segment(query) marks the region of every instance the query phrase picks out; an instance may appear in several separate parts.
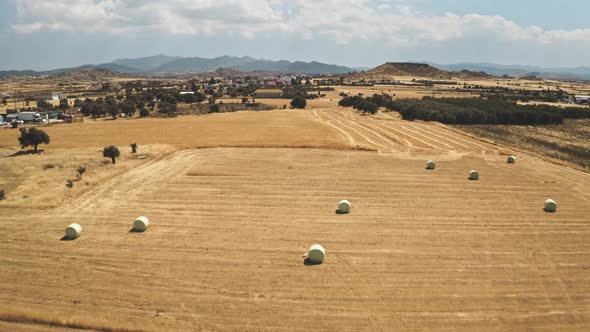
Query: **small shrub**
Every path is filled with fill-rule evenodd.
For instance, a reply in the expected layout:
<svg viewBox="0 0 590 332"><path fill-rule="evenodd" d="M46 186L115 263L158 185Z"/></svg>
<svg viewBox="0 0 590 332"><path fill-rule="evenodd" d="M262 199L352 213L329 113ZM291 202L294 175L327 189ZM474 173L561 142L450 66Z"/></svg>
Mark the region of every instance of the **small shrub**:
<svg viewBox="0 0 590 332"><path fill-rule="evenodd" d="M134 155L137 151L137 147L139 146L135 143L132 143L130 146L132 150L132 152Z"/></svg>
<svg viewBox="0 0 590 332"><path fill-rule="evenodd" d="M149 117L150 113L148 109L144 108L142 108L139 113L140 117Z"/></svg>
<svg viewBox="0 0 590 332"><path fill-rule="evenodd" d="M44 164L42 167L42 168L44 171L47 170L52 169L56 167L54 164Z"/></svg>
<svg viewBox="0 0 590 332"><path fill-rule="evenodd" d="M5 198L5 194L4 190L0 190L0 201L4 200Z"/></svg>
<svg viewBox="0 0 590 332"><path fill-rule="evenodd" d="M210 112L213 113L218 113L220 110L220 106L218 104L214 104L210 106Z"/></svg>
<svg viewBox="0 0 590 332"><path fill-rule="evenodd" d="M79 168L78 166L77 173L77 178L78 176L79 180L86 171L86 167L82 166L80 166Z"/></svg>
<svg viewBox="0 0 590 332"><path fill-rule="evenodd" d="M69 188L73 188L74 183L73 182L71 179L68 179L66 182L66 186Z"/></svg>

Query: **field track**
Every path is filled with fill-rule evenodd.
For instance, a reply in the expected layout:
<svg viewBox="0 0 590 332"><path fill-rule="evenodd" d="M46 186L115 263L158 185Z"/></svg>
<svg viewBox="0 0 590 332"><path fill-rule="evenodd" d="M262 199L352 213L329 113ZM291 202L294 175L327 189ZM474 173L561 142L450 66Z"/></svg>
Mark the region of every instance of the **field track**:
<svg viewBox="0 0 590 332"><path fill-rule="evenodd" d="M590 175L522 154L515 165L508 165L498 147L457 133L441 125L402 121L394 116L363 117L348 110L318 109L309 111L314 119L337 131L345 145L377 149L370 151L241 147L181 150L117 176L56 210L18 212L0 210L0 330L66 330L73 328L97 330L308 330L312 329L347 330L583 330L590 326ZM322 243L328 251L324 265L304 266L302 255L314 243ZM60 241L64 227L75 221L84 226L83 236L75 241ZM154 225L144 234L129 233L134 218L145 213ZM354 206L350 215L335 215L336 204L345 197ZM543 201L551 196L560 204L556 214L543 213ZM481 181L466 180L470 169L479 169ZM438 161L435 172L423 169L428 158Z"/></svg>

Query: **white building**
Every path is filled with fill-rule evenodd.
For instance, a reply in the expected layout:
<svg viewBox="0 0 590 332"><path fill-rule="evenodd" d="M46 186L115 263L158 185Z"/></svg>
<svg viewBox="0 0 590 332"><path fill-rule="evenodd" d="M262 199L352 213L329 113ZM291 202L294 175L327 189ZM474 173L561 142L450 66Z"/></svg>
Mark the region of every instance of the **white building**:
<svg viewBox="0 0 590 332"><path fill-rule="evenodd" d="M52 92L51 99L53 100L57 100L66 99L66 96L60 93L58 93L54 92L53 94Z"/></svg>
<svg viewBox="0 0 590 332"><path fill-rule="evenodd" d="M590 96L586 95L576 95L574 98L575 103L580 104L589 104L590 98Z"/></svg>

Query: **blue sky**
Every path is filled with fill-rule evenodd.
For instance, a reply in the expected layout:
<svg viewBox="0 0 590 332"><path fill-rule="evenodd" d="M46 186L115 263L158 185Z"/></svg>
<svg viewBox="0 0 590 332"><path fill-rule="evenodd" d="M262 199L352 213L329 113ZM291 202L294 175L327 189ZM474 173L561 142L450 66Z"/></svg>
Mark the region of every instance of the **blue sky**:
<svg viewBox="0 0 590 332"><path fill-rule="evenodd" d="M439 63L484 62L562 67L590 66L590 0L541 1L523 0L206 0L0 0L0 69L48 69L106 62L123 57L139 57L162 53L170 55L212 57L224 55L251 56L259 58L309 61L313 60L351 66L375 66L387 61L430 61Z"/></svg>

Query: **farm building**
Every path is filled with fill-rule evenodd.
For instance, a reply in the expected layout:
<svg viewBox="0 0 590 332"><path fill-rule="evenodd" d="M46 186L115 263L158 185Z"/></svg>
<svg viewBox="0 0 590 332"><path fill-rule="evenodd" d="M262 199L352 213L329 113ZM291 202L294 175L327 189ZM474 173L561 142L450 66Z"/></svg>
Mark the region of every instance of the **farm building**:
<svg viewBox="0 0 590 332"><path fill-rule="evenodd" d="M54 92L53 94L52 92L51 99L54 100L58 100L65 99L66 97L66 96L60 93L58 93Z"/></svg>
<svg viewBox="0 0 590 332"><path fill-rule="evenodd" d="M255 97L258 98L281 98L283 94L283 91L279 89L259 89L255 91Z"/></svg>
<svg viewBox="0 0 590 332"><path fill-rule="evenodd" d="M580 104L589 104L590 96L586 95L576 95L574 98L575 103Z"/></svg>

